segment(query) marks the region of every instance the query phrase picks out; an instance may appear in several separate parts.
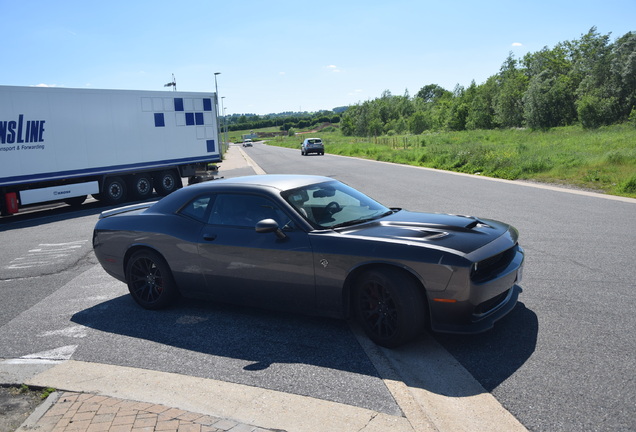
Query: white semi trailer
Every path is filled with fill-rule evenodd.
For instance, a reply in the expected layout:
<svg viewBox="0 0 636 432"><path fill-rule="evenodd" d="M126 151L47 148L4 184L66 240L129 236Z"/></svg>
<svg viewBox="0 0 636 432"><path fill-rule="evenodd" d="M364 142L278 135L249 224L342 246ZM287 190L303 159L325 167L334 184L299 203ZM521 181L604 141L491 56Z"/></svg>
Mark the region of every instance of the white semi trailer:
<svg viewBox="0 0 636 432"><path fill-rule="evenodd" d="M4 215L16 213L23 206L52 201L63 201L69 204L81 204L89 194L112 205L150 197L154 189L159 195L166 195L182 186L181 178L194 176L197 171L205 170L208 164L221 161L215 93L88 89L0 86L0 212Z"/></svg>

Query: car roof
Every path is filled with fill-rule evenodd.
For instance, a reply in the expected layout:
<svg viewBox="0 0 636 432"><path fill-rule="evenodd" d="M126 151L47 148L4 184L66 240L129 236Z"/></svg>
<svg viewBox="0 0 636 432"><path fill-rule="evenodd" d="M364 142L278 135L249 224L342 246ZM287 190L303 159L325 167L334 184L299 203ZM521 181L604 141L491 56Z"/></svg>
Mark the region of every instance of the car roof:
<svg viewBox="0 0 636 432"><path fill-rule="evenodd" d="M266 174L264 175L255 175L216 180L209 182L201 183L195 186L203 188L211 186L215 183L218 185L225 185L232 184L241 185L264 186L272 187L281 190L293 189L301 186L328 181L333 179L324 176L308 175L278 174Z"/></svg>
<svg viewBox="0 0 636 432"><path fill-rule="evenodd" d="M219 191L247 191L256 189L271 188L281 191L292 189L312 184L335 180L324 176L307 175L267 174L265 175L255 175L232 178L213 180L192 185L180 189L165 197L152 206L149 210L153 212L167 213L174 212L184 204L198 195L205 193Z"/></svg>

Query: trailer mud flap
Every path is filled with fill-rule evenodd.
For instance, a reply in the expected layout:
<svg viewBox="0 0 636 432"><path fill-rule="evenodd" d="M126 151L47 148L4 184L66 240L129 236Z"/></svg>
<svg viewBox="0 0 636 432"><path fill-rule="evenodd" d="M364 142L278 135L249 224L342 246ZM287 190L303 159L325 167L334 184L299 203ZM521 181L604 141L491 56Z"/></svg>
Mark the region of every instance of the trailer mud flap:
<svg viewBox="0 0 636 432"><path fill-rule="evenodd" d="M18 212L18 205L17 194L14 192L10 192L5 194L5 209L7 214L14 214Z"/></svg>

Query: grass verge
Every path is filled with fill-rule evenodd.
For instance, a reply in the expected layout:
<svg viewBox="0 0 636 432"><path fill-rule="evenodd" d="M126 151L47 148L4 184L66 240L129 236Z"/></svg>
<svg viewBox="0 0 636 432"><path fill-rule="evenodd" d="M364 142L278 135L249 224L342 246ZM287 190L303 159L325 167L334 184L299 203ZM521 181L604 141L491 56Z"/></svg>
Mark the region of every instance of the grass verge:
<svg viewBox="0 0 636 432"><path fill-rule="evenodd" d="M633 124L627 123L590 130L584 129L579 126L556 128L546 131L535 131L527 129L489 130L426 133L421 135L385 136L368 138L343 136L338 130L313 133L325 141L327 153L468 173L513 180L520 179L570 185L616 195L636 198L636 128ZM296 137L278 137L268 140L269 144L299 149L301 137Z"/></svg>

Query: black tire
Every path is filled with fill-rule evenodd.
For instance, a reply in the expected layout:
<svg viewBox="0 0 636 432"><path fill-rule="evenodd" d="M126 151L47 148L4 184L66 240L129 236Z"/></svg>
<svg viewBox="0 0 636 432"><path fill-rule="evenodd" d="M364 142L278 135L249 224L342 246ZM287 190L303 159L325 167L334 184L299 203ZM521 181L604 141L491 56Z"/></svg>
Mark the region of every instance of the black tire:
<svg viewBox="0 0 636 432"><path fill-rule="evenodd" d="M369 338L378 345L391 348L401 345L411 340L421 333L425 326L426 309L423 297L424 293L420 284L404 271L397 269L386 268L367 271L358 278L354 287L353 304L354 312L357 320Z"/></svg>
<svg viewBox="0 0 636 432"><path fill-rule="evenodd" d="M174 170L167 170L159 173L154 179L154 183L156 192L161 196L166 196L173 192L182 187L182 183L181 179Z"/></svg>
<svg viewBox="0 0 636 432"><path fill-rule="evenodd" d="M63 201L65 203L70 206L75 207L79 206L84 203L84 202L87 198L86 194L85 196L81 196L69 198Z"/></svg>
<svg viewBox="0 0 636 432"><path fill-rule="evenodd" d="M103 189L100 194L100 198L105 202L109 204L117 204L125 202L127 198L127 189L125 181L120 177L117 176L113 177L108 177L104 182Z"/></svg>
<svg viewBox="0 0 636 432"><path fill-rule="evenodd" d="M140 174L138 175L130 176L128 180L131 197L135 200L143 200L147 199L152 195L153 189L153 183L152 176L148 174Z"/></svg>
<svg viewBox="0 0 636 432"><path fill-rule="evenodd" d="M10 214L7 209L6 207L5 200L5 195L0 195L0 216L9 216Z"/></svg>
<svg viewBox="0 0 636 432"><path fill-rule="evenodd" d="M157 253L151 250L141 250L134 253L128 261L126 268L126 279L129 291L135 302L145 309L155 310L164 308L174 303L179 296L179 292L167 262Z"/></svg>

